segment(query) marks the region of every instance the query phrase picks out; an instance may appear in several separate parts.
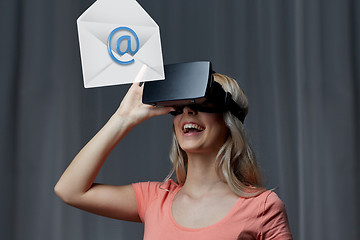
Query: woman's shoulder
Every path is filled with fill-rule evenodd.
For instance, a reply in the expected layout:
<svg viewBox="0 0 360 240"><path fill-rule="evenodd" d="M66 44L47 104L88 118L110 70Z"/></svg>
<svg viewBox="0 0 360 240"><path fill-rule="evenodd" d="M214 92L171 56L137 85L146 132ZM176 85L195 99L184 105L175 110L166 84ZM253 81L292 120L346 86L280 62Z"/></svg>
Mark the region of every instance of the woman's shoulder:
<svg viewBox="0 0 360 240"><path fill-rule="evenodd" d="M257 208L258 210L256 211L258 216L264 219L264 220L268 218L273 218L276 216L281 218L285 217L286 219L286 211L285 206L283 202L277 194L272 190L266 190L257 196L253 198L253 202L248 204L253 206L253 208Z"/></svg>
<svg viewBox="0 0 360 240"><path fill-rule="evenodd" d="M171 192L172 192L181 187L180 185L176 183L173 179L170 179L164 182L160 182L159 187L160 189L165 190Z"/></svg>
<svg viewBox="0 0 360 240"><path fill-rule="evenodd" d="M135 190L136 191L140 191L143 193L151 195L157 195L166 192L172 192L176 190L180 186L171 179L164 182L153 181L143 182L134 183L132 184Z"/></svg>
<svg viewBox="0 0 360 240"><path fill-rule="evenodd" d="M281 239L292 239L292 236L290 230L285 206L283 202L280 198L274 191L269 190L258 196L262 198L261 207L259 212L259 216L261 219L261 233L266 237L264 238L269 238L274 239L281 236Z"/></svg>
<svg viewBox="0 0 360 240"><path fill-rule="evenodd" d="M269 202L267 201L273 202L271 201L277 202L281 202L281 200L278 195L273 191L275 190L259 189L261 190L257 189L254 188L253 190L246 192L244 192L244 196L239 196L246 199L250 199L254 201L265 202Z"/></svg>
<svg viewBox="0 0 360 240"><path fill-rule="evenodd" d="M284 204L283 202L277 194L277 193L272 190L266 190L262 195L264 205L267 206L271 206L279 208L284 208Z"/></svg>
<svg viewBox="0 0 360 240"><path fill-rule="evenodd" d="M276 212L281 212L285 211L285 207L284 204L277 194L272 190L265 190L254 196L248 197L244 197L243 200L244 207L246 205L248 209L252 209L251 213L252 212L257 212L257 215L263 215Z"/></svg>

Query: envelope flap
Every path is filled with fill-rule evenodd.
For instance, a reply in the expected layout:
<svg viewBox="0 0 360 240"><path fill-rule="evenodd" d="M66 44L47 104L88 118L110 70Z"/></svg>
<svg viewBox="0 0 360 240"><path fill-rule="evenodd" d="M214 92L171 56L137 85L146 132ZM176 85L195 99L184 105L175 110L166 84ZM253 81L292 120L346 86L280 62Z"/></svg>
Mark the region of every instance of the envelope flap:
<svg viewBox="0 0 360 240"><path fill-rule="evenodd" d="M85 28L101 42L105 45L107 45L107 43L109 35L115 28L120 27L120 25L115 23L101 23L93 22L81 21L83 22L78 22L79 29L80 28ZM153 27L135 26L131 25L131 29L136 33L139 39L139 44L140 50L144 44L145 45L152 35L153 35L157 32L159 32L158 27ZM123 35L122 34L121 30L115 34L121 35ZM113 38L116 39L116 35L114 35ZM128 34L130 33L125 33ZM130 36L133 37L135 36Z"/></svg>
<svg viewBox="0 0 360 240"><path fill-rule="evenodd" d="M78 19L78 21L84 21L102 23L113 23L120 22L126 25L132 25L152 27L159 27L156 23L138 3L134 0L97 0L94 4L85 11Z"/></svg>

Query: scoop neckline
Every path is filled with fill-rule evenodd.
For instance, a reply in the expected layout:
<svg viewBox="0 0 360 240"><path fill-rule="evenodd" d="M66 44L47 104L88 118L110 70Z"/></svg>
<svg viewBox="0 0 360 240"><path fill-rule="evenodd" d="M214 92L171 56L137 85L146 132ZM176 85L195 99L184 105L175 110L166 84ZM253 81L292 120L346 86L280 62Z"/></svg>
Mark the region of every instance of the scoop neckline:
<svg viewBox="0 0 360 240"><path fill-rule="evenodd" d="M206 226L199 228L191 228L183 226L176 222L176 221L174 218L172 210L173 206L173 202L175 197L180 190L183 187L177 184L178 187L175 190L172 194L170 198L170 203L168 209L168 213L170 220L174 226L181 230L185 231L192 232L200 231L215 227L216 226L221 224L229 219L233 213L234 212L236 211L236 208L241 200L243 200L243 198L242 197L238 197L238 198L234 205L230 210L223 218L218 221L207 226Z"/></svg>

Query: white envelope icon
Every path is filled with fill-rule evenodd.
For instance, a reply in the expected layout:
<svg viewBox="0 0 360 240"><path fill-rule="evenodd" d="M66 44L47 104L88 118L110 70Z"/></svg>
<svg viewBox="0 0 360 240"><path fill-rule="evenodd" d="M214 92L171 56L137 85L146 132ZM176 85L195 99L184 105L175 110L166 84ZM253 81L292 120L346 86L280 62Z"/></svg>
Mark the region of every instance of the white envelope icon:
<svg viewBox="0 0 360 240"><path fill-rule="evenodd" d="M159 28L157 24L135 0L97 0L94 4L89 7L77 20L84 85L87 88L123 84L143 81L164 80L164 71Z"/></svg>

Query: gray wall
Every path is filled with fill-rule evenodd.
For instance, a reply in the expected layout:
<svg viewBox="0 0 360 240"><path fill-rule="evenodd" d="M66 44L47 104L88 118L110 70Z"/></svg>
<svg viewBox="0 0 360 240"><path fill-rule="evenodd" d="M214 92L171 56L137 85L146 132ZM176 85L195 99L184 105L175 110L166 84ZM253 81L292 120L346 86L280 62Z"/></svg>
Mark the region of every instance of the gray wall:
<svg viewBox="0 0 360 240"><path fill-rule="evenodd" d="M278 193L286 205L294 239L360 239L359 207L360 133L359 123L360 53L360 2L355 0L232 0L174 0L138 1L160 26L164 61L168 63L197 60L211 60L216 71L236 78L249 97L250 109L246 124L249 136L263 171L267 187L279 187ZM76 20L94 1L76 0L0 0L0 84L0 239L88 239L142 239L142 224L124 222L97 216L66 206L53 194L53 187L65 168L80 149L101 127L116 109L129 86L119 86L91 89L83 89L76 24ZM124 184L138 181L163 180L170 168L168 157L172 120L170 116L162 116L148 121L136 127L112 153L101 172L98 181L113 184Z"/></svg>

